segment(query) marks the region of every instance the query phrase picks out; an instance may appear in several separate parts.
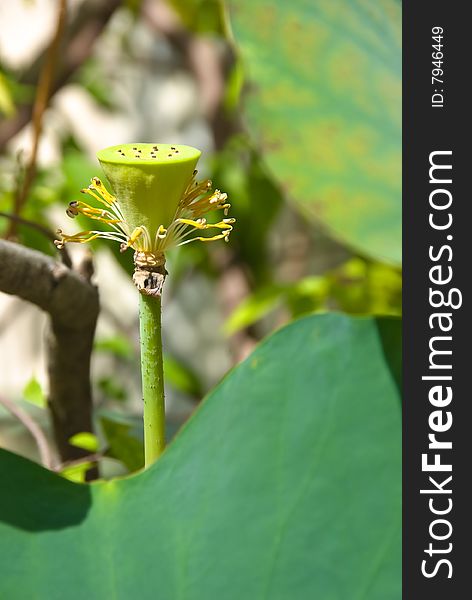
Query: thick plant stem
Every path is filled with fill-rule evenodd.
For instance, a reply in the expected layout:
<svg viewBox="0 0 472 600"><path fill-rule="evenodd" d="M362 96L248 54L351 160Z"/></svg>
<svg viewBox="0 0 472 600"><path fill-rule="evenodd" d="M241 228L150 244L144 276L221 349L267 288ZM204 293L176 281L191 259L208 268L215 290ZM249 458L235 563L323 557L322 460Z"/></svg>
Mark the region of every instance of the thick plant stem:
<svg viewBox="0 0 472 600"><path fill-rule="evenodd" d="M161 325L161 296L151 296L140 293L140 330L141 364L144 410L144 432L145 464L146 468L153 463L161 454L165 447L165 417L164 388Z"/></svg>

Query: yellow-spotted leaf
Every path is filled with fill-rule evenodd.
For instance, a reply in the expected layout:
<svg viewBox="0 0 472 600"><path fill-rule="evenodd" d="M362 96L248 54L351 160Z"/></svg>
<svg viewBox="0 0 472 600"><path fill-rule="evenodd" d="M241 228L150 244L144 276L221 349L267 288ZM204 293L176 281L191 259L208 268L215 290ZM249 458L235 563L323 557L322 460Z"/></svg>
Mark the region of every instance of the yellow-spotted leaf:
<svg viewBox="0 0 472 600"><path fill-rule="evenodd" d="M305 214L325 224L335 237L364 254L393 263L401 262L401 3L394 0L231 0L229 4L232 30L247 74L247 89L244 100L249 132L254 136L270 169L283 188Z"/></svg>

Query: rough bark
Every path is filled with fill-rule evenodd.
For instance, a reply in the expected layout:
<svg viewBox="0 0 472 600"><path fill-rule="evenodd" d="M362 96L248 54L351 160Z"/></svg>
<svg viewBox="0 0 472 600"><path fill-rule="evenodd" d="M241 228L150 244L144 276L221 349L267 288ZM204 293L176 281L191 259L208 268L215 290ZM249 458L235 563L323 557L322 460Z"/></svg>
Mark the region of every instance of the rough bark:
<svg viewBox="0 0 472 600"><path fill-rule="evenodd" d="M8 241L0 240L0 291L17 296L38 306L49 314L50 322L46 338L47 346L49 385L48 403L51 414L54 434L60 456L64 462L82 458L87 452L70 445L68 440L75 433L92 430L92 394L90 380L90 361L95 330L99 309L98 289L85 277L48 256Z"/></svg>

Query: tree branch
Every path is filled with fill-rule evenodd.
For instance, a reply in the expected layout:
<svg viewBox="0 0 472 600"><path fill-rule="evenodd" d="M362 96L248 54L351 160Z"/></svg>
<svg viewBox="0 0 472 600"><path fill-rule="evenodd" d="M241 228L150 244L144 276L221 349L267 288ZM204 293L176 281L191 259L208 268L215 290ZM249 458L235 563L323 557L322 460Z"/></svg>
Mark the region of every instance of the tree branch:
<svg viewBox="0 0 472 600"><path fill-rule="evenodd" d="M13 220L19 224L29 227L37 231L43 235L53 244L56 239L57 239L57 235L55 234L45 226L41 224L19 216L13 214L0 211L0 218L5 218ZM64 246L61 252L61 258L63 263L68 267L72 268L72 263L68 252Z"/></svg>
<svg viewBox="0 0 472 600"><path fill-rule="evenodd" d="M70 445L69 440L74 434L85 431L92 431L92 396L90 380L90 361L96 323L99 309L98 289L76 272L57 262L53 258L11 242L0 240L0 291L17 296L38 306L50 315L50 324L47 335L49 394L48 402L51 413L54 433L61 459L67 461L78 459L86 455L86 451Z"/></svg>
<svg viewBox="0 0 472 600"><path fill-rule="evenodd" d="M36 174L36 163L42 129L42 122L43 116L49 101L50 93L55 73L59 50L67 14L67 5L66 0L59 0L58 7L56 28L50 45L48 49L45 61L40 73L35 99L32 110L32 117L33 135L31 155L26 168L24 177L16 191L14 199L13 214L19 216L22 209L27 199ZM9 223L6 238L15 238L17 222L13 218Z"/></svg>
<svg viewBox="0 0 472 600"><path fill-rule="evenodd" d="M54 467L52 454L46 437L42 429L29 414L14 402L7 398L0 395L0 402L15 418L19 420L30 433L36 443L42 464L45 468L50 469Z"/></svg>

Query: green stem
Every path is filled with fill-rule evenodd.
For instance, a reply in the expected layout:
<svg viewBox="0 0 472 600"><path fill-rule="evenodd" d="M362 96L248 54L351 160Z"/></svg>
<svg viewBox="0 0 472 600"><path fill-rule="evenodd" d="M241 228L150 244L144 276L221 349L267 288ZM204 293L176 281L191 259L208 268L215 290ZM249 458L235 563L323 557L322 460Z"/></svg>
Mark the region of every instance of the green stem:
<svg viewBox="0 0 472 600"><path fill-rule="evenodd" d="M161 454L165 447L165 419L164 386L161 330L161 296L148 296L140 293L140 330L141 364L144 410L144 432L145 464L146 468L153 463Z"/></svg>

